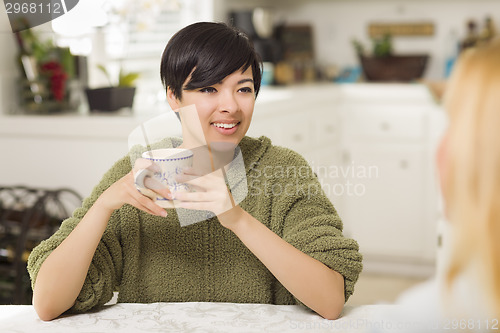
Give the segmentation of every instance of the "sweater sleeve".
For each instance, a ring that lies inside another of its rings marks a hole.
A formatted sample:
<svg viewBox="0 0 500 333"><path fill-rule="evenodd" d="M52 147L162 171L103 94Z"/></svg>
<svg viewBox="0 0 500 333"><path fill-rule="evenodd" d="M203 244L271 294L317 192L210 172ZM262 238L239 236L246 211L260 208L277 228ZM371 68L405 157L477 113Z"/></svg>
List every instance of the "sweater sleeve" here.
<svg viewBox="0 0 500 333"><path fill-rule="evenodd" d="M324 264L344 276L345 294L345 302L351 296L354 290L354 286L362 269L362 256L359 252L359 246L355 240L344 237L342 233L343 224L333 205L325 194L317 177L304 159L299 155L286 149L277 152L283 158L279 159L288 167L286 177L275 178L275 188L288 189L275 196L273 203L273 218L277 220L271 224L282 226L281 234L283 239L301 251ZM279 188L276 184L280 184Z"/></svg>
<svg viewBox="0 0 500 333"><path fill-rule="evenodd" d="M103 305L110 300L121 279L122 269L122 252L120 241L119 209L112 214L112 215L95 252L83 286L70 312L83 312ZM100 195L111 185L131 170L129 158L126 157L119 161L105 174L100 182L93 190L90 196L83 201L82 206L74 211L73 215L62 223L59 229L49 238L40 243L32 252L28 260L28 270L31 279L32 287L34 287L39 269L45 260L66 238L78 224Z"/></svg>

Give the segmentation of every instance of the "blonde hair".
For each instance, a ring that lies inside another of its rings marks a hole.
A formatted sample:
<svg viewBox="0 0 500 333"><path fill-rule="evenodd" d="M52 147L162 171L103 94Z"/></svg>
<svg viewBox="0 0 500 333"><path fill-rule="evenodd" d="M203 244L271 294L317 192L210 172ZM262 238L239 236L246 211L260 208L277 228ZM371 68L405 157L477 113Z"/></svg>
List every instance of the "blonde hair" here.
<svg viewBox="0 0 500 333"><path fill-rule="evenodd" d="M452 253L452 257L446 275L446 283L450 287L459 274L464 271L473 260L477 260L481 271L477 272L493 307L494 314L500 315L500 38L485 46L467 51L462 54L452 75L445 95L444 104L449 116L450 124L448 134L447 158L445 168L445 182L443 186L443 194L446 204L447 215L457 236Z"/></svg>

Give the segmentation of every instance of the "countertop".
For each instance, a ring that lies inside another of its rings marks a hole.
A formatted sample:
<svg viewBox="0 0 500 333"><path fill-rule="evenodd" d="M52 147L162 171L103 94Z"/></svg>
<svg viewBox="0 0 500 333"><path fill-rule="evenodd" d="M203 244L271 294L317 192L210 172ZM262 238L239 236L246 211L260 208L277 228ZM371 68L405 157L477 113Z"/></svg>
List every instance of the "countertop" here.
<svg viewBox="0 0 500 333"><path fill-rule="evenodd" d="M336 84L332 83L312 83L299 85L283 86L263 86L256 101L254 118L264 114L286 112L290 107L301 108L307 111L317 105L340 105L347 102L352 103L372 104L376 103L410 105L421 104L432 105L436 103L432 94L425 84L381 83ZM177 125L176 117L167 106L162 109L148 112L96 113L70 113L46 115L12 115L0 114L0 136L16 136L31 137L40 135L45 136L89 138L121 139L126 138L131 131L140 124L160 114L168 114L172 119L172 124Z"/></svg>

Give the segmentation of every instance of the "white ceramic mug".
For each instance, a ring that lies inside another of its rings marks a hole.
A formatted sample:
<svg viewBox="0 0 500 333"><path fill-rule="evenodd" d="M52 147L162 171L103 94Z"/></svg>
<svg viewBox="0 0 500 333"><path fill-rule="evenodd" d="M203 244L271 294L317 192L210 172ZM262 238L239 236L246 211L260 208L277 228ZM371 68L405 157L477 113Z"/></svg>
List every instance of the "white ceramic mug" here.
<svg viewBox="0 0 500 333"><path fill-rule="evenodd" d="M154 182L164 188L168 188L173 193L180 191L189 191L189 186L184 183L180 183L176 181L175 177L187 168L192 167L193 161L193 152L187 149L175 148L164 148L147 151L142 154L142 158L152 161L153 165L147 169L141 169L134 173L134 177L136 188L143 194L155 200L157 204L165 208L174 208L173 203L169 200L158 195L144 184L149 176Z"/></svg>

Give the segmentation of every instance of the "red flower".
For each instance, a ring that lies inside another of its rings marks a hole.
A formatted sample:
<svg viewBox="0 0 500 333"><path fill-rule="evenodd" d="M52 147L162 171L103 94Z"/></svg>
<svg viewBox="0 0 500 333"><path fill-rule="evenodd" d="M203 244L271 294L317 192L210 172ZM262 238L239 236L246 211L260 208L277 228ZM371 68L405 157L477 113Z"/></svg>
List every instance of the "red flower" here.
<svg viewBox="0 0 500 333"><path fill-rule="evenodd" d="M67 74L65 73L64 69L61 64L55 61L49 61L41 65L41 72L49 76L50 86L51 91L53 96L55 100L60 101L64 100L65 94L65 83L67 78Z"/></svg>

